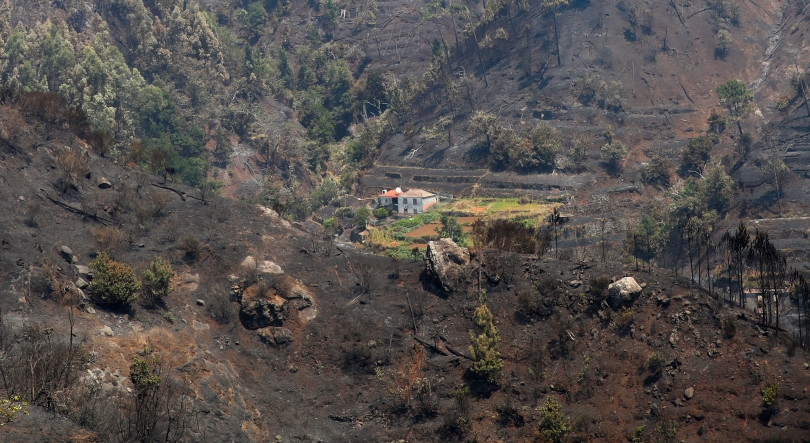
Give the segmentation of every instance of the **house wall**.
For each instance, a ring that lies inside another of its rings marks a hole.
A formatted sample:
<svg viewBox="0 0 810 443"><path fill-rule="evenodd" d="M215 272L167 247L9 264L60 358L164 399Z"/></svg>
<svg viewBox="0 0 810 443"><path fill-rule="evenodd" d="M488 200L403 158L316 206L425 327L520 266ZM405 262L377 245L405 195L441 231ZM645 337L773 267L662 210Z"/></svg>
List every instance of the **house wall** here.
<svg viewBox="0 0 810 443"><path fill-rule="evenodd" d="M438 198L434 196L435 197L428 197L424 198L416 197L398 197L398 212L401 214L416 214L424 212L427 209L434 204L438 202Z"/></svg>

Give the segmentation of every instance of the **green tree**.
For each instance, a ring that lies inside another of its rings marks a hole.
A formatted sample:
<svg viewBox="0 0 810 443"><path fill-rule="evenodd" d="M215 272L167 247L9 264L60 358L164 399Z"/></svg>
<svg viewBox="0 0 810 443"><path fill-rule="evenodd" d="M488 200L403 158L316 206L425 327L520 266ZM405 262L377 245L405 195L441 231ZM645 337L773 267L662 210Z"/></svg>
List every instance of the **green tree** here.
<svg viewBox="0 0 810 443"><path fill-rule="evenodd" d="M731 35L729 31L724 29L720 29L716 34L716 38L717 44L716 53L721 59L725 59L728 52L728 48L732 41Z"/></svg>
<svg viewBox="0 0 810 443"><path fill-rule="evenodd" d="M468 126L469 130L479 138L484 138L486 142L486 146L489 148L492 144L492 139L498 129L498 118L493 114L478 110L472 117Z"/></svg>
<svg viewBox="0 0 810 443"><path fill-rule="evenodd" d="M560 144L559 132L548 124L542 123L530 129L527 139L529 143L530 152L528 168L544 168L553 167L556 159Z"/></svg>
<svg viewBox="0 0 810 443"><path fill-rule="evenodd" d="M670 182L670 176L671 164L666 158L660 157L654 157L643 169L642 174L644 181L649 184L663 186L668 186Z"/></svg>
<svg viewBox="0 0 810 443"><path fill-rule="evenodd" d="M358 229L365 229L369 219L371 212L368 207L362 206L356 210L354 215L355 225Z"/></svg>
<svg viewBox="0 0 810 443"><path fill-rule="evenodd" d="M708 161L710 152L713 146L710 136L705 136L694 137L690 139L688 144L681 150L681 163L680 167L681 175L699 175Z"/></svg>
<svg viewBox="0 0 810 443"><path fill-rule="evenodd" d="M540 423L536 433L540 442L545 443L561 443L565 442L572 429L569 418L561 413L561 404L552 396L547 396L544 402L540 409Z"/></svg>
<svg viewBox="0 0 810 443"><path fill-rule="evenodd" d="M144 271L142 275L143 302L148 305L152 306L160 302L172 292L171 281L173 273L170 263L162 257L156 257Z"/></svg>
<svg viewBox="0 0 810 443"><path fill-rule="evenodd" d="M708 132L715 134L715 136L719 136L726 128L726 119L715 110L713 109L710 115L707 120Z"/></svg>
<svg viewBox="0 0 810 443"><path fill-rule="evenodd" d="M584 167L585 163L588 159L588 153L589 147L588 138L583 134L579 134L572 140L572 144L568 154L569 159L575 166L577 170L581 170Z"/></svg>
<svg viewBox="0 0 810 443"><path fill-rule="evenodd" d="M702 179L699 184L699 190L703 203L710 209L716 210L719 214L723 214L728 208L728 206L734 196L734 181L726 172L722 166L718 164L714 164L705 171Z"/></svg>
<svg viewBox="0 0 810 443"><path fill-rule="evenodd" d="M451 216L443 214L441 217L441 228L436 228L441 238L451 238L455 242L459 242L463 235L462 227L457 221L456 217Z"/></svg>
<svg viewBox="0 0 810 443"><path fill-rule="evenodd" d="M622 143L616 140L611 140L601 148L601 153L602 157L606 162L610 170L617 171L620 167L622 162L628 154L628 148Z"/></svg>
<svg viewBox="0 0 810 443"><path fill-rule="evenodd" d="M89 265L94 272L94 276L89 288L96 302L102 305L114 307L125 306L136 300L140 289L141 285L134 271L129 266L111 259L104 253L100 252Z"/></svg>
<svg viewBox="0 0 810 443"><path fill-rule="evenodd" d="M492 168L499 169L504 169L508 167L512 164L512 160L511 156L515 151L515 146L519 145L522 141L515 131L511 129L500 128L496 130L492 137L492 142L490 148L490 163Z"/></svg>
<svg viewBox="0 0 810 443"><path fill-rule="evenodd" d="M716 89L721 105L726 108L729 113L729 119L736 122L741 136L743 132L740 121L756 109L753 93L749 90L745 84L737 80L730 80L725 83L718 86Z"/></svg>
<svg viewBox="0 0 810 443"><path fill-rule="evenodd" d="M148 349L143 357L137 355L133 357L133 361L130 367L130 379L135 387L140 392L157 387L162 381L157 369L158 359Z"/></svg>
<svg viewBox="0 0 810 443"><path fill-rule="evenodd" d="M488 381L492 382L503 368L503 363L498 348L501 339L499 335L498 331L493 322L493 317L487 305L483 304L476 309L472 320L480 332L480 334L470 331L471 342L470 351L473 361L472 371L481 376L486 377Z"/></svg>
<svg viewBox="0 0 810 443"><path fill-rule="evenodd" d="M246 22L248 31L254 35L261 35L264 25L267 20L268 16L267 12L261 3L262 2L254 2L249 5L246 14Z"/></svg>

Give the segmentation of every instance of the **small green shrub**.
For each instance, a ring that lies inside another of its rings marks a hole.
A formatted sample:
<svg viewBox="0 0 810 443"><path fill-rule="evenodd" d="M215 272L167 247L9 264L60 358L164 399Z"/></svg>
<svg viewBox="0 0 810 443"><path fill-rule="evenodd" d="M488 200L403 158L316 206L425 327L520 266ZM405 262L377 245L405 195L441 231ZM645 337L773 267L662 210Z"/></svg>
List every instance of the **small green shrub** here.
<svg viewBox="0 0 810 443"><path fill-rule="evenodd" d="M540 408L540 423L536 432L537 439L543 443L562 443L566 440L572 429L569 418L563 415L561 411L561 405L553 396L547 396L544 403Z"/></svg>
<svg viewBox="0 0 810 443"><path fill-rule="evenodd" d="M652 373L656 373L660 372L663 368L664 363L664 359L663 355L659 352L654 352L650 354L645 363L645 368Z"/></svg>
<svg viewBox="0 0 810 443"><path fill-rule="evenodd" d="M161 380L159 375L157 372L157 358L151 354L147 354L145 357L133 356L133 362L130 366L130 379L135 387L140 390L148 389L157 386Z"/></svg>
<svg viewBox="0 0 810 443"><path fill-rule="evenodd" d="M389 211L382 207L378 207L380 208L375 209L373 213L374 217L379 218L385 218L389 215Z"/></svg>
<svg viewBox="0 0 810 443"><path fill-rule="evenodd" d="M774 382L766 386L762 393L762 402L764 406L769 408L775 405L779 389L779 382Z"/></svg>
<svg viewBox="0 0 810 443"><path fill-rule="evenodd" d="M646 427L642 425L637 427L634 432L634 437L633 435L632 443L642 443L643 441L644 434Z"/></svg>
<svg viewBox="0 0 810 443"><path fill-rule="evenodd" d="M137 299L141 285L134 271L129 266L111 259L104 253L99 253L91 263L90 266L94 272L94 277L89 289L96 302L102 305L111 306L122 306L130 304Z"/></svg>
<svg viewBox="0 0 810 443"><path fill-rule="evenodd" d="M145 304L149 306L153 306L161 301L172 292L171 281L173 274L171 266L166 260L161 257L156 257L143 272L142 281L142 289L143 287L142 299Z"/></svg>

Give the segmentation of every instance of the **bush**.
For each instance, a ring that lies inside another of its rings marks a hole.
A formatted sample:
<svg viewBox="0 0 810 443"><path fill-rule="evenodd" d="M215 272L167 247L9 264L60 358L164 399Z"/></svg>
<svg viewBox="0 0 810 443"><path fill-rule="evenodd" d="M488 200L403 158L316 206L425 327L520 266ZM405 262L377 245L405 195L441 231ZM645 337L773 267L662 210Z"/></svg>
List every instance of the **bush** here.
<svg viewBox="0 0 810 443"><path fill-rule="evenodd" d="M540 423L536 432L539 441L543 443L562 443L566 440L572 429L569 419L560 412L561 405L554 397L548 396L540 409Z"/></svg>
<svg viewBox="0 0 810 443"><path fill-rule="evenodd" d="M110 259L105 253L100 252L91 263L90 266L94 272L93 280L89 288L96 302L102 305L111 306L122 306L127 305L136 300L141 286L132 268L124 264Z"/></svg>
<svg viewBox="0 0 810 443"><path fill-rule="evenodd" d="M663 355L659 352L654 352L650 354L645 363L645 368L649 371L654 374L659 373L663 369L664 363L664 359Z"/></svg>
<svg viewBox="0 0 810 443"><path fill-rule="evenodd" d="M130 366L130 379L135 387L139 390L145 390L156 386L160 384L161 378L156 372L157 358L149 354L145 357L133 356L133 362Z"/></svg>
<svg viewBox="0 0 810 443"><path fill-rule="evenodd" d="M779 388L779 382L774 382L766 386L762 393L762 402L764 406L770 408L774 406L776 402L778 394Z"/></svg>
<svg viewBox="0 0 810 443"><path fill-rule="evenodd" d="M601 154L604 159L611 170L617 170L628 153L628 149L625 145L618 141L613 140L606 144L601 149Z"/></svg>
<svg viewBox="0 0 810 443"><path fill-rule="evenodd" d="M387 209L381 207L376 209L375 209L373 213L374 217L378 218L378 219L387 217L389 213Z"/></svg>
<svg viewBox="0 0 810 443"><path fill-rule="evenodd" d="M668 186L670 182L670 171L671 167L670 163L667 159L660 157L655 157L644 167L642 174L644 181L649 184L655 185Z"/></svg>
<svg viewBox="0 0 810 443"><path fill-rule="evenodd" d="M681 176L694 175L701 173L704 167L709 160L709 154L713 146L713 142L709 136L698 136L690 139L688 144L681 150L681 159L680 172Z"/></svg>
<svg viewBox="0 0 810 443"><path fill-rule="evenodd" d="M371 212L367 207L363 206L355 211L355 226L359 229L365 229Z"/></svg>
<svg viewBox="0 0 810 443"><path fill-rule="evenodd" d="M144 272L142 277L143 301L147 306L153 306L161 301L172 291L171 280L173 274L170 263L162 258L157 256L150 264Z"/></svg>

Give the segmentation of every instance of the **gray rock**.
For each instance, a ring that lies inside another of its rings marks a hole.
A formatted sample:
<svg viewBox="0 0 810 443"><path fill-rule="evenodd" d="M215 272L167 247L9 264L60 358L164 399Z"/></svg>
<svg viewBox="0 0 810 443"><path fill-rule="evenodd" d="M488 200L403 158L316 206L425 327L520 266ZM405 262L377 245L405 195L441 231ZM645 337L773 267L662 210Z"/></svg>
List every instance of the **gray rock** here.
<svg viewBox="0 0 810 443"><path fill-rule="evenodd" d="M676 347L679 340L679 336L678 336L677 332L672 332L670 336L669 337L669 342L674 349Z"/></svg>
<svg viewBox="0 0 810 443"><path fill-rule="evenodd" d="M95 309L89 306L86 308L86 312L90 314L94 314L96 313Z"/></svg>
<svg viewBox="0 0 810 443"><path fill-rule="evenodd" d="M257 333L260 339L267 344L280 347L286 346L291 343L293 338L292 333L289 329L281 327L266 327L258 330Z"/></svg>
<svg viewBox="0 0 810 443"><path fill-rule="evenodd" d="M108 189L112 187L112 186L111 182L104 177L99 177L97 180L97 186L101 189Z"/></svg>
<svg viewBox="0 0 810 443"><path fill-rule="evenodd" d="M461 283L464 272L470 262L470 255L468 249L457 246L455 242L449 238L444 238L437 241L429 241L425 255L426 266L427 272L440 282L443 289L448 292L452 292L458 289Z"/></svg>
<svg viewBox="0 0 810 443"><path fill-rule="evenodd" d="M196 302L197 305L200 306L205 306L205 301L201 299L197 299Z"/></svg>
<svg viewBox="0 0 810 443"><path fill-rule="evenodd" d="M99 334L103 336L107 336L110 337L114 336L114 333L110 326L105 326L99 329L98 330Z"/></svg>
<svg viewBox="0 0 810 443"><path fill-rule="evenodd" d="M685 389L684 394L684 398L688 400L689 400L692 398L693 398L695 390L694 387L689 387Z"/></svg>
<svg viewBox="0 0 810 443"><path fill-rule="evenodd" d="M74 265L77 273L79 276L83 278L88 277L86 278L92 279L93 272L92 271L88 266L82 265Z"/></svg>
<svg viewBox="0 0 810 443"><path fill-rule="evenodd" d="M67 246L62 246L59 252L63 259L69 263L73 263L73 252L71 248Z"/></svg>
<svg viewBox="0 0 810 443"><path fill-rule="evenodd" d="M810 369L810 364L806 363L804 363L803 366L804 369L806 370Z"/></svg>
<svg viewBox="0 0 810 443"><path fill-rule="evenodd" d="M580 280L573 280L569 282L569 285L573 288L577 288L581 286L582 285L582 281Z"/></svg>
<svg viewBox="0 0 810 443"><path fill-rule="evenodd" d="M86 289L89 285L89 283L82 278L81 277L76 280L75 285L80 289Z"/></svg>
<svg viewBox="0 0 810 443"><path fill-rule="evenodd" d="M608 286L608 303L613 309L632 304L638 297L643 289L638 284L633 277L625 277Z"/></svg>
<svg viewBox="0 0 810 443"><path fill-rule="evenodd" d="M206 323L202 322L198 322L197 320L192 320L192 328L199 331L208 330L210 329L210 325Z"/></svg>

